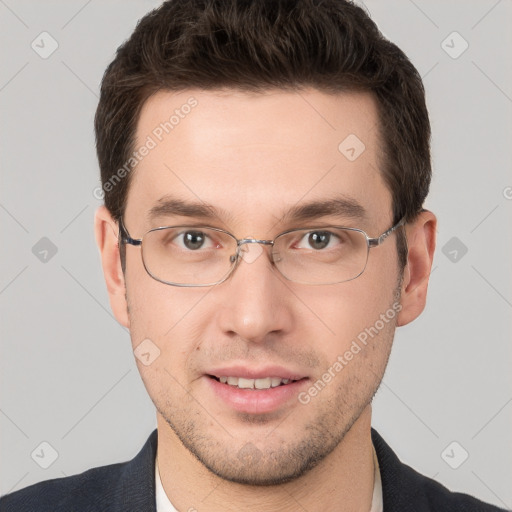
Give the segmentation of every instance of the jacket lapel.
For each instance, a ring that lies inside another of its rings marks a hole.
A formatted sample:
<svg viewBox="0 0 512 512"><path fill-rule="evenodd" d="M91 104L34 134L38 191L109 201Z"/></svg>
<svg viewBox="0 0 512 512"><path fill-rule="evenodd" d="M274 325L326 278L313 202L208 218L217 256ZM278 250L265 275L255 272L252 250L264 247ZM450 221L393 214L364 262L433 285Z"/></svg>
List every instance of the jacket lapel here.
<svg viewBox="0 0 512 512"><path fill-rule="evenodd" d="M379 434L372 428L372 439L377 455L379 463L382 483L383 499L384 512L390 511L413 512L427 512L431 511L423 482L424 478L411 468L400 461L396 455Z"/></svg>
<svg viewBox="0 0 512 512"><path fill-rule="evenodd" d="M121 471L121 474L117 484L118 488L114 492L120 498L115 502L112 512L156 512L155 489L155 462L157 443L157 430L155 429L151 434L145 444L135 458L125 464Z"/></svg>

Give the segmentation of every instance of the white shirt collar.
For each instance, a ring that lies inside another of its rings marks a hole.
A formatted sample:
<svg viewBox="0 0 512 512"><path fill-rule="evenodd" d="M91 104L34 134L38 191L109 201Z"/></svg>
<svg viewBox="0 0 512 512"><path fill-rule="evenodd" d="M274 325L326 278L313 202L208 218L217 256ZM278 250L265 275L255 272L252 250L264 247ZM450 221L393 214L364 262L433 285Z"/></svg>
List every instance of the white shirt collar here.
<svg viewBox="0 0 512 512"><path fill-rule="evenodd" d="M156 512L178 512L176 508L172 504L166 494L162 484L158 468L158 461L156 458L155 463L155 474L156 508Z"/></svg>
<svg viewBox="0 0 512 512"><path fill-rule="evenodd" d="M373 449L374 465L374 486L372 503L371 507L370 512L383 512L383 503L382 484L381 479L380 468L377 456L375 449L372 444Z"/></svg>
<svg viewBox="0 0 512 512"><path fill-rule="evenodd" d="M162 484L158 468L158 461L155 459L155 478L156 500L156 508L157 512L179 512L172 504L166 494ZM373 448L374 462L374 466L375 470L374 475L374 486L372 504L371 508L369 512L383 512L383 505L382 486L379 465L375 450Z"/></svg>

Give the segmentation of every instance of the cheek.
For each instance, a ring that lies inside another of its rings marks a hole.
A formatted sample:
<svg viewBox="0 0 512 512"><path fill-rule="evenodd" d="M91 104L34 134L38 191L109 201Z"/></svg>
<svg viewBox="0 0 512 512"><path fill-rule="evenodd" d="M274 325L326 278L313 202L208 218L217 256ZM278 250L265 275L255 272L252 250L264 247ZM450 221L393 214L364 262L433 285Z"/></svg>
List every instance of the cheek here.
<svg viewBox="0 0 512 512"><path fill-rule="evenodd" d="M148 393L159 410L165 409L170 404L181 404L188 400L186 390L187 384L193 377L190 361L194 357L199 339L198 333L201 329L199 325L205 316L194 314L201 301L201 295L195 290L183 290L159 283L151 279L153 285L143 278L139 281L127 281L127 290L130 319L130 333L132 346L139 372Z"/></svg>
<svg viewBox="0 0 512 512"><path fill-rule="evenodd" d="M127 275L126 281L127 289L127 298L130 321L130 333L132 345L136 358L139 351L145 350L145 345L159 356L150 365L146 366L138 361L139 368L143 377L149 377L154 373L166 369L175 376L186 371L189 355L194 353L198 340L198 333L206 320L206 316L203 310L199 315L202 299L209 289L183 289L163 284L153 279L144 272L135 271Z"/></svg>
<svg viewBox="0 0 512 512"><path fill-rule="evenodd" d="M305 301L316 314L319 321L325 325L327 331L336 336L344 334L349 335L354 334L354 329L362 329L379 318L380 314L385 313L392 303L394 294L391 287L369 286L359 286L363 283L352 286L348 283L341 283L339 289L321 293L316 297L309 294L305 297Z"/></svg>
<svg viewBox="0 0 512 512"><path fill-rule="evenodd" d="M364 333L376 325L379 331L387 331L390 325L394 325L396 315L395 294L398 276L398 272L376 272L369 267L361 276L354 280L336 285L314 288L295 292L308 308L302 322L305 330L315 337L317 344L319 337L322 341L321 346L330 359L335 358L349 348L352 342L360 336L364 339ZM387 315L383 329L381 315ZM393 268L391 264L380 267L386 269Z"/></svg>
<svg viewBox="0 0 512 512"><path fill-rule="evenodd" d="M190 294L183 293L182 289L164 284L157 281L147 274L140 258L133 255L132 259L127 263L126 278L126 284L127 300L130 318L130 330L132 339L135 344L145 338L160 339L173 329L192 307L194 297Z"/></svg>

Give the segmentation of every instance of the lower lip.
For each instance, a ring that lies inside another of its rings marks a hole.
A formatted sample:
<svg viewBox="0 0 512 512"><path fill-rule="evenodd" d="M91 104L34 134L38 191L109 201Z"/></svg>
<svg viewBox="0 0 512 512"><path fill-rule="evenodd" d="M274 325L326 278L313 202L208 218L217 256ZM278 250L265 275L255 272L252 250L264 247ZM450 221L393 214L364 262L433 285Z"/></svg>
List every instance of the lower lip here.
<svg viewBox="0 0 512 512"><path fill-rule="evenodd" d="M232 408L240 412L251 414L260 414L273 412L282 407L288 402L292 400L298 401L298 395L302 387L304 387L308 379L303 379L273 388L263 390L251 389L241 389L237 387L222 383L210 377L205 376L207 382L215 394Z"/></svg>

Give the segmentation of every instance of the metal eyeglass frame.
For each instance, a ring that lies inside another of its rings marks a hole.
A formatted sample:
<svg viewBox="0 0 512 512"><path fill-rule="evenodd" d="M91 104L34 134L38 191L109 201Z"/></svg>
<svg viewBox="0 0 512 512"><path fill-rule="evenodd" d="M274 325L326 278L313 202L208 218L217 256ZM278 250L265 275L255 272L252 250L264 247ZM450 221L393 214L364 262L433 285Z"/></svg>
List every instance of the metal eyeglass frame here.
<svg viewBox="0 0 512 512"><path fill-rule="evenodd" d="M354 280L364 273L367 265L369 250L380 245L396 230L407 223L404 216L398 222L379 236L374 238L368 236L366 232L360 229L341 226L326 226L319 228L296 228L288 230L277 235L273 240L269 240L249 238L238 239L231 233L225 230L208 226L189 226L192 227L203 227L226 234L232 238L237 242L237 249L235 255L231 256L232 267L222 279L213 283L203 284L189 284L175 283L163 280L152 274L147 267L144 258L141 254L144 267L149 276L157 281L167 285L181 287L201 287L212 286L223 283L232 275L242 258L240 257L241 247L245 244L251 244L255 243L263 245L272 246L278 238L289 233L296 231L308 230L312 231L319 230L327 230L330 228L334 228L360 232L365 236L367 243L367 256L365 265L361 272L353 278L338 282L327 284L337 284ZM139 239L132 238L124 225L122 217L119 220L119 243L128 244L135 246L142 246L143 239L145 235L151 232L178 227L190 227L188 226L162 226L150 229ZM282 273L275 264L273 257L271 255L271 261L278 270L281 275L291 282L300 282L292 280ZM301 283L313 286L315 284L307 283Z"/></svg>

